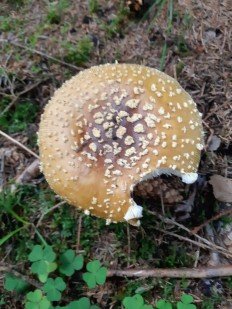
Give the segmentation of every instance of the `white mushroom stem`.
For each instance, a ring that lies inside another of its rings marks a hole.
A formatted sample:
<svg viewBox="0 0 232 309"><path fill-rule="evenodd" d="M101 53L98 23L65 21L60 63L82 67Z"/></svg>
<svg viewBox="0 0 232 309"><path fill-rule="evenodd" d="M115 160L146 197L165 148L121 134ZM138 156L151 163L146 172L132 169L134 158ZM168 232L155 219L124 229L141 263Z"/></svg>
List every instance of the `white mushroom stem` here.
<svg viewBox="0 0 232 309"><path fill-rule="evenodd" d="M143 215L142 216L143 207L142 207L138 205L134 202L133 201L133 205L129 207L124 217L125 220L128 221L138 219L142 217ZM135 225L139 226L140 225L140 221L138 220Z"/></svg>
<svg viewBox="0 0 232 309"><path fill-rule="evenodd" d="M187 173L189 174L185 173L187 174L182 174L181 177L183 182L187 184L191 184L195 182L197 180L198 176L198 174L196 173Z"/></svg>

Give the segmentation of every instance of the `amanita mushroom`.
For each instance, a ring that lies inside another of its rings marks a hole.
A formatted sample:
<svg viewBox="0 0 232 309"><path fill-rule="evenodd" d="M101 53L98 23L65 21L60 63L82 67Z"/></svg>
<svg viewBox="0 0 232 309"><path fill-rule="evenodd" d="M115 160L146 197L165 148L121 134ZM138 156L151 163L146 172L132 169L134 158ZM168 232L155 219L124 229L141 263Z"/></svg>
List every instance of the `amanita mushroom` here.
<svg viewBox="0 0 232 309"><path fill-rule="evenodd" d="M136 204L131 196L134 186L145 179L149 179L162 174L172 174L181 178L184 183L193 183L197 178L197 172L201 151L203 147L201 117L193 100L181 87L178 82L169 76L155 69L139 65L127 64L107 64L90 68L79 73L57 90L48 104L42 117L39 132L39 142L41 165L46 178L52 189L69 203L83 210L86 214L90 214L106 219L107 223L113 222L124 221L139 225L139 219L142 215L142 207Z"/></svg>

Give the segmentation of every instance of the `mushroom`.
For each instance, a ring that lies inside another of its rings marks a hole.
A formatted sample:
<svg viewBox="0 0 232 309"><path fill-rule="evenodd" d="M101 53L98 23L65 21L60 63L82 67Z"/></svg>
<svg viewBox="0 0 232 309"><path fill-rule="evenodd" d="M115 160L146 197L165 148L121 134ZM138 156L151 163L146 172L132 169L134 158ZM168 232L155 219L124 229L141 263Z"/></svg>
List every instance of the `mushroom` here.
<svg viewBox="0 0 232 309"><path fill-rule="evenodd" d="M40 128L38 132L41 163L41 167L48 182L52 189L69 203L83 210L86 215L90 214L106 219L106 223L126 221L134 225L139 225L142 214L142 207L136 204L131 196L133 189L139 182L156 177L162 174L179 176L184 183L193 183L198 177L197 171L200 158L200 152L203 147L203 138L201 117L192 98L183 89L175 79L155 69L140 65L115 63L96 66L81 72L63 84L61 88L56 91L53 97L47 105L41 119Z"/></svg>

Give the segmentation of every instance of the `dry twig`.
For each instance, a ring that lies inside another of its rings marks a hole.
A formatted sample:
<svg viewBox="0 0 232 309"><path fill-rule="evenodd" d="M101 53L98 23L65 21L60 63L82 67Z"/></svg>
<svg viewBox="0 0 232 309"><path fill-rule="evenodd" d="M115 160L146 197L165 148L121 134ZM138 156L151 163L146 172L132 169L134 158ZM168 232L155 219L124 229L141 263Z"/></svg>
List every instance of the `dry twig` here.
<svg viewBox="0 0 232 309"><path fill-rule="evenodd" d="M169 235L175 237L179 239L197 246L197 247L205 249L214 250L211 246L204 244L203 244L200 242L199 241L195 241L187 237L185 237L181 235L177 234L173 232L170 232L166 230L159 228L154 228L157 230L167 235ZM221 252L222 254L224 253L222 252ZM232 258L232 255L231 256Z"/></svg>
<svg viewBox="0 0 232 309"><path fill-rule="evenodd" d="M80 71L84 69L82 67L78 67L74 65L68 63L58 59L43 52L39 51L35 49L33 49L21 44L10 40L8 40L2 39L4 40L0 40L0 42L7 43L23 49L33 53L39 55L44 58L51 60L69 68L74 69L77 71Z"/></svg>
<svg viewBox="0 0 232 309"><path fill-rule="evenodd" d="M62 201L60 202L49 209L41 215L36 225L36 229L37 228L41 225L42 219L43 221L44 216L58 208L66 203L66 201Z"/></svg>
<svg viewBox="0 0 232 309"><path fill-rule="evenodd" d="M26 168L21 174L17 177L15 182L18 184L26 183L35 178L39 175L40 171L39 166L40 161L37 159L36 159L28 166Z"/></svg>
<svg viewBox="0 0 232 309"><path fill-rule="evenodd" d="M228 209L226 210L225 210L215 215L211 218L205 221L205 222L198 226L195 227L190 231L194 234L198 233L201 229L210 223L221 218L222 217L226 215L231 215L232 213L232 209Z"/></svg>
<svg viewBox="0 0 232 309"><path fill-rule="evenodd" d="M163 278L204 278L223 277L232 276L232 265L220 265L222 266L212 267L189 268L169 269L138 269L114 270L112 269L108 270L107 277L111 277L115 276L122 277L136 278L137 277L144 278L148 277Z"/></svg>
<svg viewBox="0 0 232 309"><path fill-rule="evenodd" d="M227 257L232 257L232 255L227 249L217 245L202 237L197 234L195 234L189 229L183 225L179 223L174 220L164 217L161 215L153 211L149 211L147 212L155 216L165 223L169 223L178 227L183 230L187 232L191 235L196 237L199 241L201 243L203 243L209 246L212 250L216 250L220 252L222 254Z"/></svg>
<svg viewBox="0 0 232 309"><path fill-rule="evenodd" d="M4 136L6 138L10 141L12 142L26 151L38 159L39 159L39 156L34 152L27 147L25 146L21 143L16 140L7 134L0 130L0 135Z"/></svg>
<svg viewBox="0 0 232 309"><path fill-rule="evenodd" d="M38 282L36 280L32 279L29 277L23 274L22 274L14 269L14 267L4 263L0 263L0 274L1 272L6 273L10 273L17 277L21 278L23 280L33 286L39 289L43 286Z"/></svg>
<svg viewBox="0 0 232 309"><path fill-rule="evenodd" d="M76 253L79 253L80 251L80 238L81 234L82 222L82 217L84 216L80 215L79 214L78 225L77 231L77 235L76 239L77 237L76 249Z"/></svg>
<svg viewBox="0 0 232 309"><path fill-rule="evenodd" d="M127 246L128 244L127 253L128 257L127 258L127 267L131 266L130 265L131 253L131 247L130 232L130 227L128 223L127 224Z"/></svg>

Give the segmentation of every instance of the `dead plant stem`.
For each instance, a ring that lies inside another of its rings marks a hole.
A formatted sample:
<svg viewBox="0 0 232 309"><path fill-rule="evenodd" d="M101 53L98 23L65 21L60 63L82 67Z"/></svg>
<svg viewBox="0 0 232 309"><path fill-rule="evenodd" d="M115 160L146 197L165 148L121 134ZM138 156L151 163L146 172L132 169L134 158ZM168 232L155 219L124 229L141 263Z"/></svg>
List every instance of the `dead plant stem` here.
<svg viewBox="0 0 232 309"><path fill-rule="evenodd" d="M33 49L22 44L18 43L14 41L4 39L0 41L1 42L10 44L23 49L25 50L41 56L44 58L51 60L54 62L56 62L64 66L68 67L77 71L80 71L84 69L82 67L78 67L76 66L61 60L54 57L43 52L39 51L35 49Z"/></svg>
<svg viewBox="0 0 232 309"><path fill-rule="evenodd" d="M39 156L34 152L27 147L25 146L21 143L10 136L4 132L0 130L0 135L1 135L18 146L26 151L38 159L39 159Z"/></svg>
<svg viewBox="0 0 232 309"><path fill-rule="evenodd" d="M202 243L202 242L207 245L211 247L212 249L220 251L221 253L227 257L232 257L232 254L226 249L213 243L206 239L194 233L189 229L183 225L179 223L174 220L164 217L161 215L153 211L149 211L147 212L155 216L165 223L169 223L178 227L183 230L187 232L191 235L194 236Z"/></svg>
<svg viewBox="0 0 232 309"><path fill-rule="evenodd" d="M231 215L232 213L232 209L228 209L226 210L225 210L215 215L211 218L207 220L203 223L200 225L195 227L190 231L194 234L197 234L201 229L210 223L221 218L222 217L227 215Z"/></svg>
<svg viewBox="0 0 232 309"><path fill-rule="evenodd" d="M38 228L41 224L42 221L45 216L46 215L51 212L58 208L59 208L66 203L66 201L62 201L58 203L49 209L41 215L36 225L36 228Z"/></svg>
<svg viewBox="0 0 232 309"><path fill-rule="evenodd" d="M107 277L111 277L115 276L119 277L138 278L145 278L149 277L160 278L206 278L223 277L232 276L232 265L219 265L221 266L209 267L190 268L168 269L126 269L127 270L114 269L108 270Z"/></svg>

